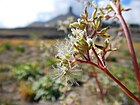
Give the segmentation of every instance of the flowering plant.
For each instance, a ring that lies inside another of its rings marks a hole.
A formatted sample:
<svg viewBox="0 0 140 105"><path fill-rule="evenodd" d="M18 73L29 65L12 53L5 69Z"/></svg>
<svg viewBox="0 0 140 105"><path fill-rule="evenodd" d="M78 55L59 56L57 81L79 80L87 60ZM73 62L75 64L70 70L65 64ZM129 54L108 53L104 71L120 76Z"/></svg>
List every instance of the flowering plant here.
<svg viewBox="0 0 140 105"><path fill-rule="evenodd" d="M127 94L136 102L140 105L140 100L132 93L117 79L112 75L108 69L106 62L106 58L108 57L110 52L117 50L117 49L112 47L112 45L110 41L110 35L106 32L111 28L109 27L102 28L102 23L103 19L105 21L110 19L111 18L118 18L122 24L124 31L126 35L130 36L130 34L125 22L121 14L122 11L126 11L129 9L123 9L120 5L120 0L114 0L110 1L110 5L108 5L104 8L100 8L90 3L89 2L90 6L94 7L94 10L90 19L89 16L87 9L87 5L84 9L84 14L81 14L81 19L78 19L78 21L71 24L70 25L70 29L71 27L72 34L67 37L65 44L64 42L58 45L57 44L58 53L56 56L59 61L58 65L53 69L56 69L57 74L56 78L66 80L66 83L74 83L78 84L75 79L74 75L80 70L78 68L77 70L78 65L82 63L85 64L89 64L92 66L97 68L97 69L102 71L120 86L123 91ZM129 45L130 51L134 54L132 58L135 69L137 80L139 80L140 76L139 70L137 68L136 60L134 50L132 44L131 37L127 38ZM93 75L95 78L98 74L94 71L93 70ZM97 41L98 36L99 37L101 41ZM102 94L101 88L100 90L101 94ZM101 96L101 98L103 102L103 98Z"/></svg>

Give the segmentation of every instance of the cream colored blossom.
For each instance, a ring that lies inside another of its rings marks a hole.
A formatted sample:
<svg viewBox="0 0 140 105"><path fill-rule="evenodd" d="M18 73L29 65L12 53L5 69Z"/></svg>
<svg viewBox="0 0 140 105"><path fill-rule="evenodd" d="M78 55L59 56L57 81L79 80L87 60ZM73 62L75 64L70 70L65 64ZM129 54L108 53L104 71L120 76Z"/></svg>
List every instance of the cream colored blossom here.
<svg viewBox="0 0 140 105"><path fill-rule="evenodd" d="M64 43L65 42L57 44L56 47L58 52L56 56L62 59L72 59L73 57L72 56L74 48L73 48L72 44L68 41L67 41Z"/></svg>
<svg viewBox="0 0 140 105"><path fill-rule="evenodd" d="M69 85L73 85L74 84L79 85L76 81L75 79L77 78L77 73L81 71L82 70L77 69L77 68L76 64L74 67L68 68L64 66L62 66L59 64L55 67L52 68L56 71L53 72L55 72L54 79L58 79L62 81L63 81L64 84Z"/></svg>

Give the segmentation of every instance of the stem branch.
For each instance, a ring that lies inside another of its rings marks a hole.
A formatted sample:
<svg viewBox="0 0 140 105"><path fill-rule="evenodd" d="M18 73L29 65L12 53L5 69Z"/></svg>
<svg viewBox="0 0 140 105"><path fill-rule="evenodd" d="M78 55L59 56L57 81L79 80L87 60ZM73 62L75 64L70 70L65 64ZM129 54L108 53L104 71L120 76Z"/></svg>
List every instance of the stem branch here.
<svg viewBox="0 0 140 105"><path fill-rule="evenodd" d="M129 96L131 97L129 98L131 98L139 105L140 105L140 100L131 92L117 79L105 68L107 70L103 70L112 80L116 82L125 93Z"/></svg>
<svg viewBox="0 0 140 105"><path fill-rule="evenodd" d="M97 72L93 72L93 74L92 74L95 79L96 85L97 83L97 87L99 90L100 95L100 99L104 104L104 99L103 90L98 79L98 75Z"/></svg>
<svg viewBox="0 0 140 105"><path fill-rule="evenodd" d="M135 72L137 83L139 90L140 93L140 73L139 66L138 65L136 56L133 45L130 32L128 27L121 13L121 12L111 0L110 4L116 13L116 15L118 18L123 28L127 42L129 50L131 57Z"/></svg>

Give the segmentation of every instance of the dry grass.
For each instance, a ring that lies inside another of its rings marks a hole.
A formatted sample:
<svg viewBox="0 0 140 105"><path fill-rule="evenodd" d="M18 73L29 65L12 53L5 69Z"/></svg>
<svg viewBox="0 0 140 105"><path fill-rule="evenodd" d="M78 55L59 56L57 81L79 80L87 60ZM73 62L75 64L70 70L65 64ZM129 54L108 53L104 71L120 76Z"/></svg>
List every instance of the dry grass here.
<svg viewBox="0 0 140 105"><path fill-rule="evenodd" d="M8 43L13 45L26 44L31 46L35 46L39 44L41 43L39 42L43 42L42 41L51 45L55 44L57 41L58 40L48 40L50 39L42 40L34 40L20 39L0 39L0 44L4 43Z"/></svg>

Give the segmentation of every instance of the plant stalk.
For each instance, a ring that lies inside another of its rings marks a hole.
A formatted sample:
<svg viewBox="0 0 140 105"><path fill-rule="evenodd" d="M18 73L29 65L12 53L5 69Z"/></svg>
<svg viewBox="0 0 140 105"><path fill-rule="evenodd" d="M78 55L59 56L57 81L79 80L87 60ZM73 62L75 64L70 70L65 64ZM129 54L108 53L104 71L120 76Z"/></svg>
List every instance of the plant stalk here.
<svg viewBox="0 0 140 105"><path fill-rule="evenodd" d="M103 71L114 81L118 84L123 91L129 96L130 96L130 98L134 100L138 105L140 105L140 100L131 92L117 79L105 68Z"/></svg>
<svg viewBox="0 0 140 105"><path fill-rule="evenodd" d="M100 99L102 102L103 103L104 103L104 99L103 90L98 79L98 75L97 72L93 72L93 74L92 74L95 79L97 86L97 87L99 90L100 95Z"/></svg>
<svg viewBox="0 0 140 105"><path fill-rule="evenodd" d="M117 84L125 93L139 105L140 105L140 100L130 91L117 79L111 74L105 66L104 67L100 68L102 67L96 67L101 70L107 75L116 83L117 83ZM86 61L88 62L83 62L81 63L86 63L92 65L94 68L95 66L95 64L90 61Z"/></svg>
<svg viewBox="0 0 140 105"><path fill-rule="evenodd" d="M140 73L139 66L138 65L136 56L132 41L130 32L128 27L121 13L121 11L119 11L119 10L111 0L110 4L116 13L116 15L118 18L123 28L127 42L128 46L132 61L133 64L136 77L136 79L139 91L140 93Z"/></svg>

